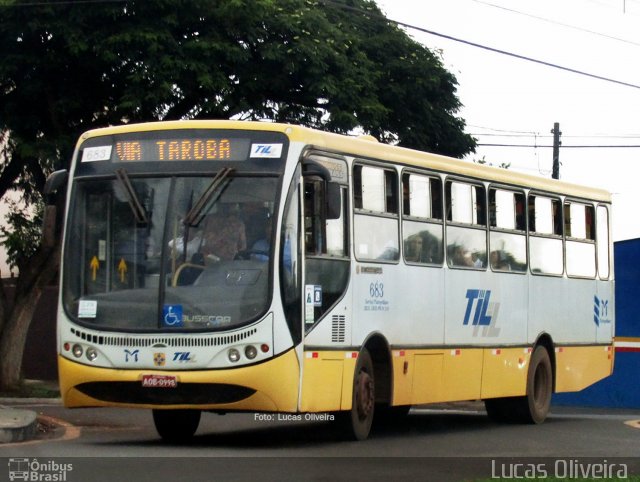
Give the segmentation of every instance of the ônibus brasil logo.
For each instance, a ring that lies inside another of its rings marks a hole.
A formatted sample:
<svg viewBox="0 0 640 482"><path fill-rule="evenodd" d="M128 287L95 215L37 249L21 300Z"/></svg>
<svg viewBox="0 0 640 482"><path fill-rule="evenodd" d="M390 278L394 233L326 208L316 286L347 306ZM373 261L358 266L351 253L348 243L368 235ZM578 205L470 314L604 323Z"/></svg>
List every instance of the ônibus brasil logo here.
<svg viewBox="0 0 640 482"><path fill-rule="evenodd" d="M9 480L12 481L16 480L33 481L48 481L63 482L67 481L67 473L73 471L73 464L69 463L59 463L53 460L42 461L35 458L9 458L8 464Z"/></svg>

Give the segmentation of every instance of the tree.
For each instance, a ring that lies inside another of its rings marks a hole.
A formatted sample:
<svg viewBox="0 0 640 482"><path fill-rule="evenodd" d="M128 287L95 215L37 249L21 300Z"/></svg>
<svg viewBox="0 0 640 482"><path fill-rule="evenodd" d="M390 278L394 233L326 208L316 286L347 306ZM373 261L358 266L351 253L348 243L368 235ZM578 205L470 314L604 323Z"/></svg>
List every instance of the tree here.
<svg viewBox="0 0 640 482"><path fill-rule="evenodd" d="M481 165L485 165L489 166L494 167L494 164L486 160L485 156L481 157L483 158L477 159L473 159L473 162ZM509 163L502 162L498 167L497 165L497 167L505 169L509 169L511 165L510 161Z"/></svg>
<svg viewBox="0 0 640 482"><path fill-rule="evenodd" d="M12 300L0 289L0 390L18 385L25 339L34 308L44 286L51 281L57 271L59 246L46 247L37 242L38 216L46 176L53 170L68 167L76 138L86 129L130 122L176 119L211 118L261 119L301 124L342 133L359 129L387 142L458 156L474 151L475 140L463 133L464 121L457 116L456 78L444 69L438 57L386 20L372 0L179 0L80 2L27 2L4 0L0 5L0 165L0 197L10 190L21 191L25 205L36 206L35 215L15 210L2 239L20 273Z"/></svg>

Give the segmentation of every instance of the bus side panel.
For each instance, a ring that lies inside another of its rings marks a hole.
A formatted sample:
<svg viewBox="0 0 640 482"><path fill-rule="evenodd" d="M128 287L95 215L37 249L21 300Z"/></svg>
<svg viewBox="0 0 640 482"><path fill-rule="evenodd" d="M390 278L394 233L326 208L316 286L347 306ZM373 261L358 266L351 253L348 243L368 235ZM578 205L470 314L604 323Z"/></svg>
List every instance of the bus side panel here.
<svg viewBox="0 0 640 482"><path fill-rule="evenodd" d="M531 276L530 289L530 301L529 305L530 319L528 333L528 340L532 345L542 333L549 333L556 346L573 343L592 344L596 342L596 325L594 321L594 297L597 287L595 280L568 279L545 276Z"/></svg>
<svg viewBox="0 0 640 482"><path fill-rule="evenodd" d="M614 283L610 281L597 281L597 294L594 298L594 322L597 321L597 339L598 343L612 343L613 338L615 331L615 306L614 302L615 294Z"/></svg>
<svg viewBox="0 0 640 482"><path fill-rule="evenodd" d="M393 392L392 405L406 405L447 401L466 400L472 400L480 397L483 349L439 349L426 351L404 350L393 350Z"/></svg>
<svg viewBox="0 0 640 482"><path fill-rule="evenodd" d="M320 412L350 410L352 405L352 396L355 368L357 360L357 352L347 351L334 351L312 352L305 352L303 378L299 412Z"/></svg>
<svg viewBox="0 0 640 482"><path fill-rule="evenodd" d="M400 405L410 405L413 403L412 396L413 376L415 370L414 365L411 361L414 357L413 353L406 350L393 350L392 357L392 364L393 382L391 404L395 406Z"/></svg>
<svg viewBox="0 0 640 482"><path fill-rule="evenodd" d="M564 392L579 391L596 382L610 375L613 369L614 354L612 346L601 346L581 347L574 346L570 347L558 347L555 354L556 362L556 392Z"/></svg>
<svg viewBox="0 0 640 482"><path fill-rule="evenodd" d="M481 383L483 368L483 349L453 349L445 351L443 378L445 382L443 385L443 397L445 401L468 400L472 400L480 398L481 388Z"/></svg>
<svg viewBox="0 0 640 482"><path fill-rule="evenodd" d="M482 376L482 383L481 398L489 398L519 396L525 395L528 368L531 355L529 349L520 347L518 348L488 348L484 350L484 356Z"/></svg>
<svg viewBox="0 0 640 482"><path fill-rule="evenodd" d="M412 399L414 404L438 402L443 401L443 397L442 393L443 385L442 375L443 371L443 353L418 353L413 356L415 368L412 387Z"/></svg>
<svg viewBox="0 0 640 482"><path fill-rule="evenodd" d="M341 409L341 404L343 396L343 377L345 354L341 351L308 352L304 354L303 371L300 407L300 412L336 411Z"/></svg>

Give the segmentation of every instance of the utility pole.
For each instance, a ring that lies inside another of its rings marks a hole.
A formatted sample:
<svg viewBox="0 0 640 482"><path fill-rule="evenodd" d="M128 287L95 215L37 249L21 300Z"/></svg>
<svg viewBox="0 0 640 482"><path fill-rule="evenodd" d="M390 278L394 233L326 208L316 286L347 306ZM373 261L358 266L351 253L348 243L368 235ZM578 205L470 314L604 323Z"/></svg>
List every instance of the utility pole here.
<svg viewBox="0 0 640 482"><path fill-rule="evenodd" d="M559 127L559 123L556 122L551 132L554 135L553 140L553 158L552 179L559 179L559 168L560 164L559 159L559 150L561 144L560 140L561 132Z"/></svg>

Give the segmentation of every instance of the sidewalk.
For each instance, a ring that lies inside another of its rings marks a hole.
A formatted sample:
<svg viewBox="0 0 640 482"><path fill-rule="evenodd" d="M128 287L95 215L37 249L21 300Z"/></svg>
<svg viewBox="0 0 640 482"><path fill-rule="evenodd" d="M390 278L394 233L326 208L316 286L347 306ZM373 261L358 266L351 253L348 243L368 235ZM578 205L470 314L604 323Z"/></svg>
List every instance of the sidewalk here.
<svg viewBox="0 0 640 482"><path fill-rule="evenodd" d="M0 444L19 442L29 440L36 436L38 426L37 415L36 411L15 407L24 404L49 403L60 399L52 398L19 398L7 397L5 398L0 398ZM57 391L57 383L52 381L42 381L28 380L24 383L34 389L39 389L52 392Z"/></svg>

